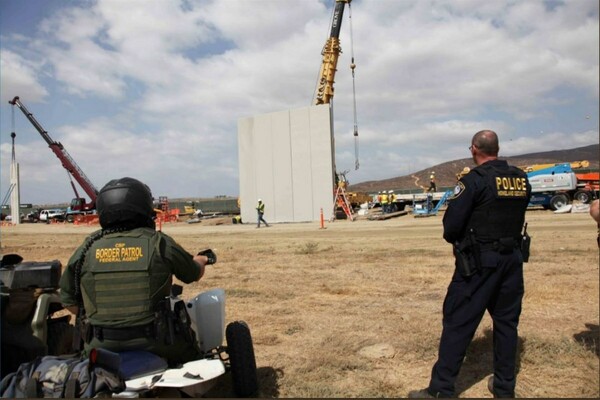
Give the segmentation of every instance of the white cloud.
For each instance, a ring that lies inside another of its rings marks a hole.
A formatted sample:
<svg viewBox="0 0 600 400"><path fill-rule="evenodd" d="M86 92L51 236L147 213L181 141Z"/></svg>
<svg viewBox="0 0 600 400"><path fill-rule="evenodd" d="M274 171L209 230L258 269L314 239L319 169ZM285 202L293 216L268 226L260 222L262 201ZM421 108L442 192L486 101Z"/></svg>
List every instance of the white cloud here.
<svg viewBox="0 0 600 400"><path fill-rule="evenodd" d="M23 95L27 104L47 101L33 110L43 123L51 115L49 128L60 139L98 187L121 172L138 176L163 195L183 195L191 187L191 195L237 193L237 120L242 117L309 105L321 60L320 52L329 31L330 3L316 0L264 0L258 1L224 0L119 2L102 0L92 3L67 4L43 20L40 30L23 37L2 31L2 102L15 93ZM511 155L557 149L568 135L568 148L598 142L599 37L598 2L588 1L550 2L537 1L421 0L417 1L365 0L352 2L352 22L356 68L356 93L361 169L351 173L352 182L392 177L442 162L469 156L466 148L475 131L488 127L500 133L502 149ZM340 36L342 48L335 85L334 110L338 170L353 169L354 161L350 26L347 9ZM18 143L22 146L36 146L41 153L21 163L26 177L39 183L47 170L53 180L60 165L41 143ZM46 111L49 104L69 104L69 113ZM3 137L2 152L3 163L9 150ZM591 115L589 122L576 115ZM532 134L544 130L554 134Z"/></svg>
<svg viewBox="0 0 600 400"><path fill-rule="evenodd" d="M233 3L228 1L217 1L209 3L201 12L205 21L213 26L225 38L234 42L240 48L259 53L266 47L282 42L287 42L297 35L305 33L306 22L316 18L322 22L322 29L318 32L325 34L328 13L323 5L317 1L296 1L263 0L259 1L241 1Z"/></svg>
<svg viewBox="0 0 600 400"><path fill-rule="evenodd" d="M6 49L0 50L0 86L2 89L0 98L3 104L12 99L16 95L23 93L27 93L28 97L35 101L41 101L49 94L46 89L39 81L39 66L16 53Z"/></svg>

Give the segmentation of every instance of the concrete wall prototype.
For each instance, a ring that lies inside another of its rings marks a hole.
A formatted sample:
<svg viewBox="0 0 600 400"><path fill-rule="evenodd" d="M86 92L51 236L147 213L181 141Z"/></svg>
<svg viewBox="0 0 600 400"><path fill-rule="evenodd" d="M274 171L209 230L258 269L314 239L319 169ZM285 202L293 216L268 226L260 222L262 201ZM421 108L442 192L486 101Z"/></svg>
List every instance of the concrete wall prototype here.
<svg viewBox="0 0 600 400"><path fill-rule="evenodd" d="M328 105L320 105L244 118L238 121L238 142L241 215L244 223L256 223L257 214L255 209L259 198L265 203L265 218L267 222L296 222L319 221L321 207L325 216L329 217L333 209L334 172L330 114Z"/></svg>

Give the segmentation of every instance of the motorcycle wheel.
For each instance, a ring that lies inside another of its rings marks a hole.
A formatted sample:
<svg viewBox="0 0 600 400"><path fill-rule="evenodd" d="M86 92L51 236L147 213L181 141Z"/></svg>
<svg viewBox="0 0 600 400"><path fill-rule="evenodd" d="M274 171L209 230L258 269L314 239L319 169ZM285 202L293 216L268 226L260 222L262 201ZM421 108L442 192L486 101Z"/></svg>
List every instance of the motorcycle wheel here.
<svg viewBox="0 0 600 400"><path fill-rule="evenodd" d="M64 318L48 319L47 334L48 355L58 355L69 354L74 352L72 344L73 344L73 339L74 327L69 324L69 317Z"/></svg>
<svg viewBox="0 0 600 400"><path fill-rule="evenodd" d="M244 321L236 321L227 325L226 330L227 352L229 356L234 391L238 397L248 397L254 395L258 390L258 385L257 370L252 340L249 327Z"/></svg>

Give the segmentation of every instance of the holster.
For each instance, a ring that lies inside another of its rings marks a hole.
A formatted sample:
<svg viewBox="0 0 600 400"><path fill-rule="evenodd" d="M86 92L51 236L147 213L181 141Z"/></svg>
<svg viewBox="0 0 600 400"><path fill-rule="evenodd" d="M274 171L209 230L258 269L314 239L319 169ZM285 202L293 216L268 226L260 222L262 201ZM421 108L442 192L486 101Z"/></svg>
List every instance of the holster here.
<svg viewBox="0 0 600 400"><path fill-rule="evenodd" d="M171 309L171 300L167 297L159 302L158 310L155 314L155 328L156 336L157 340L164 331L164 341L166 345L172 345L182 338L189 343L193 343L195 339L191 324L185 305L184 301L179 301L175 303L173 309Z"/></svg>
<svg viewBox="0 0 600 400"><path fill-rule="evenodd" d="M170 298L166 297L158 303L157 310L155 314L155 336L158 340L164 332L165 333L164 337L164 341L166 345L172 345L175 341L175 316L172 310L171 311Z"/></svg>
<svg viewBox="0 0 600 400"><path fill-rule="evenodd" d="M481 262L480 247L475 239L474 232L471 230L463 240L454 244L453 247L453 251L456 261L456 267L461 276L467 278L473 275L481 269Z"/></svg>
<svg viewBox="0 0 600 400"><path fill-rule="evenodd" d="M178 301L174 306L174 312L176 319L176 330L184 339L188 343L194 343L194 336L193 331L191 327L191 322L188 315L185 305L184 301Z"/></svg>

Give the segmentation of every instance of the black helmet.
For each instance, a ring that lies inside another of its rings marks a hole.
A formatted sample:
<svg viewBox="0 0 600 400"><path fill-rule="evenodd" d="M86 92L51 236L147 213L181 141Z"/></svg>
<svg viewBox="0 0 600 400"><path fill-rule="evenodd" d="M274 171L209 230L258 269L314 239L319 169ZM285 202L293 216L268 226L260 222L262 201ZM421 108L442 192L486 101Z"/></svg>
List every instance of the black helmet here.
<svg viewBox="0 0 600 400"><path fill-rule="evenodd" d="M100 191L96 201L100 224L103 229L121 227L131 229L139 227L155 227L153 219L154 214L153 203L153 198L150 190L147 185L134 178L125 177L120 179L110 180Z"/></svg>

